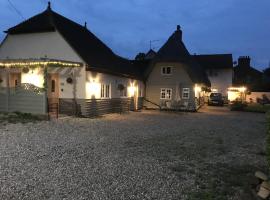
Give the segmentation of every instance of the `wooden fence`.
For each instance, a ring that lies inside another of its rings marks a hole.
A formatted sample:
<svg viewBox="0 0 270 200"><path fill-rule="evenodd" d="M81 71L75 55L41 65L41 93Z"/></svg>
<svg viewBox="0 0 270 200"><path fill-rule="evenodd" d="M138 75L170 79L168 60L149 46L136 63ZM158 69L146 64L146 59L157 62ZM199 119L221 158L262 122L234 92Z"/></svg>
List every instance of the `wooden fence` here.
<svg viewBox="0 0 270 200"><path fill-rule="evenodd" d="M61 114L74 115L81 115L86 117L90 117L90 118L112 113L123 113L135 110L134 102L135 104L134 98L115 98L111 99L86 99L88 100L80 99L76 99L76 101L73 99L59 99L59 113ZM137 109L139 110L143 108L143 98L141 97L142 98L138 98L136 103L137 105Z"/></svg>
<svg viewBox="0 0 270 200"><path fill-rule="evenodd" d="M0 91L0 111L3 112L14 112L16 111L25 113L40 114L46 114L47 109L46 102L45 93L38 88L36 88L32 86L26 85L22 85L21 87L11 88L1 88Z"/></svg>

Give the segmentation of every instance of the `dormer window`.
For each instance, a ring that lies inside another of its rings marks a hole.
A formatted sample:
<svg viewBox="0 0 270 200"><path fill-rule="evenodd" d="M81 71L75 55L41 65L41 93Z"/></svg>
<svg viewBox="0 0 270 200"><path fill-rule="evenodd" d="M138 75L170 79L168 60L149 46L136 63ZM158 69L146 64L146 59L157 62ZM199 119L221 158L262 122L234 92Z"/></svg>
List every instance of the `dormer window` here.
<svg viewBox="0 0 270 200"><path fill-rule="evenodd" d="M164 66L162 67L161 68L161 74L164 75L171 75L172 73L172 66Z"/></svg>

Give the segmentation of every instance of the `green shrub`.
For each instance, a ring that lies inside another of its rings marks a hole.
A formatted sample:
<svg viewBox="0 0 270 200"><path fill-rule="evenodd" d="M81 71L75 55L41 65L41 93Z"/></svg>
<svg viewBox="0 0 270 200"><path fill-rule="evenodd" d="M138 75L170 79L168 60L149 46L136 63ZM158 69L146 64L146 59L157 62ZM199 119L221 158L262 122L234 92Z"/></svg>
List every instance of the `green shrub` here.
<svg viewBox="0 0 270 200"><path fill-rule="evenodd" d="M230 107L231 111L244 111L244 110L247 106L247 104L239 101L234 102L233 105L232 103Z"/></svg>
<svg viewBox="0 0 270 200"><path fill-rule="evenodd" d="M270 171L270 110L267 114L267 137L266 148L267 160L268 164L268 168Z"/></svg>

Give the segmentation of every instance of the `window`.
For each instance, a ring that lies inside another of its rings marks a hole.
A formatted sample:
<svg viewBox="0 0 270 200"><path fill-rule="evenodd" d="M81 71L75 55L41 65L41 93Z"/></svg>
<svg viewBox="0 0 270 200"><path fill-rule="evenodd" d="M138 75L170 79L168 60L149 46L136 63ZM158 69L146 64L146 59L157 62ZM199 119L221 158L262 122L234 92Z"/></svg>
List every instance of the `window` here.
<svg viewBox="0 0 270 200"><path fill-rule="evenodd" d="M189 97L190 89L188 88L183 88L182 91L182 98L185 99L189 99Z"/></svg>
<svg viewBox="0 0 270 200"><path fill-rule="evenodd" d="M109 84L102 84L101 87L101 98L106 99L110 98L110 92L111 94L110 89L111 88Z"/></svg>
<svg viewBox="0 0 270 200"><path fill-rule="evenodd" d="M127 88L125 85L124 87L121 91L120 89L120 97L124 98L127 97Z"/></svg>
<svg viewBox="0 0 270 200"><path fill-rule="evenodd" d="M172 67L170 66L166 66L168 67L162 67L161 70L161 74L164 75L171 75L172 73Z"/></svg>
<svg viewBox="0 0 270 200"><path fill-rule="evenodd" d="M172 97L172 89L168 88L162 88L161 90L160 99L165 99L170 100Z"/></svg>
<svg viewBox="0 0 270 200"><path fill-rule="evenodd" d="M51 92L54 93L55 91L55 80L52 80L51 83Z"/></svg>

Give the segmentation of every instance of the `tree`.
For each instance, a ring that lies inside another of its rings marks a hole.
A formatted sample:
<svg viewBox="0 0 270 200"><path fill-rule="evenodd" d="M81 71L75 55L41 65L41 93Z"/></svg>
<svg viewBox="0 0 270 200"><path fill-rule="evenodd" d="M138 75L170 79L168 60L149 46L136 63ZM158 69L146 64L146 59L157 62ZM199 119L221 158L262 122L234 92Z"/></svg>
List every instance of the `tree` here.
<svg viewBox="0 0 270 200"><path fill-rule="evenodd" d="M135 60L144 60L146 55L144 54L146 53L140 53L136 55Z"/></svg>

